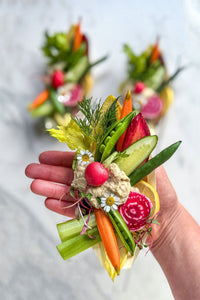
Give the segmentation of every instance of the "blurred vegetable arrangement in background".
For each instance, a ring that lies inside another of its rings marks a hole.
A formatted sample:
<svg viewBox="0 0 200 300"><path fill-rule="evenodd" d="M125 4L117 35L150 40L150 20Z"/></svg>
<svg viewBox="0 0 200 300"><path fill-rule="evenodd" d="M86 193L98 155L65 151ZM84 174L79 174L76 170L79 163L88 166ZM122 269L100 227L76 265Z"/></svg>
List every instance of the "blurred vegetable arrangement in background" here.
<svg viewBox="0 0 200 300"><path fill-rule="evenodd" d="M159 38L154 45L150 45L145 51L138 55L136 55L129 45L125 44L124 47L124 51L127 56L128 60L127 65L127 78L120 86L119 90L124 94L127 89L130 89L134 108L139 110L144 115L145 119L154 124L157 124L160 119L165 115L172 103L174 98L174 93L172 88L170 84L179 74L185 67L178 67L176 71L170 77L168 74L166 65L159 44Z"/></svg>
<svg viewBox="0 0 200 300"><path fill-rule="evenodd" d="M45 41L42 47L43 53L47 59L48 64L46 70L44 78L45 87L43 91L40 92L29 106L29 111L32 117L42 118L47 129L54 127L57 125L67 125L70 119L70 114L75 114L77 111L78 104L88 93L92 87L93 81L90 71L96 65L104 61L107 57L105 56L93 63L90 62L89 55L89 44L87 36L82 33L80 21L77 25L72 25L67 33L63 32L58 32L52 35L45 33Z"/></svg>

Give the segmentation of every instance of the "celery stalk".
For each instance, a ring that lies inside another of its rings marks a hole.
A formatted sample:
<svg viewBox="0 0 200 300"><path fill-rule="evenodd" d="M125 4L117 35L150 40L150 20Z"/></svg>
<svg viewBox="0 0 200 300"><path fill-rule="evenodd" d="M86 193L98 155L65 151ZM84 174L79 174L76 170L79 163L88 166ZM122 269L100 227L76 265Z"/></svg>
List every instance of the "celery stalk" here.
<svg viewBox="0 0 200 300"><path fill-rule="evenodd" d="M84 223L82 219L78 220L77 219L73 219L66 222L57 224L57 227L58 233L62 242L66 241L66 240L75 236L78 234L80 234L83 228L84 224ZM96 226L96 222L95 217L93 213L91 213L88 225L92 227ZM85 217L84 215L85 222L87 219L88 215L87 215Z"/></svg>
<svg viewBox="0 0 200 300"><path fill-rule="evenodd" d="M58 245L57 244L57 249L60 254L64 260L66 260L89 248L93 246L101 240L97 227L92 228L94 229L88 230L88 233L92 236L96 238L94 239L90 238L87 234L81 235L77 235L73 237Z"/></svg>

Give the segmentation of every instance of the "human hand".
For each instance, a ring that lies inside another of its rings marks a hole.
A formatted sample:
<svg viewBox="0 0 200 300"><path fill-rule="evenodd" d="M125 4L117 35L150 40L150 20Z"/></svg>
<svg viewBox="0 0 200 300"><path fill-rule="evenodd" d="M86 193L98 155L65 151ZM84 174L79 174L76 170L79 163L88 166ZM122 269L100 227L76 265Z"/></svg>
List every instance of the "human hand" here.
<svg viewBox="0 0 200 300"><path fill-rule="evenodd" d="M170 232L177 217L180 213L182 208L179 201L178 200L177 195L171 183L163 166L159 166L155 171L156 177L156 187L158 194L160 202L160 211L158 216L157 219L160 224L160 226L158 226L154 224L152 224L152 234L154 243L153 244L152 250L160 245L166 238Z"/></svg>
<svg viewBox="0 0 200 300"><path fill-rule="evenodd" d="M72 164L74 156L73 152L50 151L46 151L41 153L39 157L39 163L33 163L27 166L25 170L26 176L34 179L31 184L31 188L32 192L42 196L46 197L45 202L46 207L51 210L57 213L65 215L71 217L75 217L75 206L67 208L66 207L71 205L75 200L69 195L70 186L73 179L73 175Z"/></svg>
<svg viewBox="0 0 200 300"><path fill-rule="evenodd" d="M69 194L70 186L73 179L73 175L72 164L74 156L74 152L47 151L40 154L39 159L39 164L33 163L26 167L25 174L30 178L34 179L31 185L32 192L40 195L46 197L45 202L46 207L51 210L69 217L75 217L75 206L67 208L69 206L74 203L74 199ZM160 226L152 224L153 248L156 246L157 242L166 235L175 218L179 211L179 204L176 193L163 167L156 168L156 176L157 190L160 201L160 212L157 218L160 224Z"/></svg>

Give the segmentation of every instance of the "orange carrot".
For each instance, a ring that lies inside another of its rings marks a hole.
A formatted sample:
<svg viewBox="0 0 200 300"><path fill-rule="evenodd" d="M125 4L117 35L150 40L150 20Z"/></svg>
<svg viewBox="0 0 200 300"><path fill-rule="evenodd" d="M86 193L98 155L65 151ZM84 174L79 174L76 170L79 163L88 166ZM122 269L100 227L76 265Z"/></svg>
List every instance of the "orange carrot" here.
<svg viewBox="0 0 200 300"><path fill-rule="evenodd" d="M46 101L49 97L49 91L47 90L45 90L41 92L33 101L29 107L29 110L32 110L39 106Z"/></svg>
<svg viewBox="0 0 200 300"><path fill-rule="evenodd" d="M150 65L154 63L160 56L161 52L160 54L159 43L159 42L157 39L157 41L153 48L150 59Z"/></svg>
<svg viewBox="0 0 200 300"><path fill-rule="evenodd" d="M75 30L75 34L73 47L73 51L74 51L78 50L82 42L81 26L80 21L76 26Z"/></svg>
<svg viewBox="0 0 200 300"><path fill-rule="evenodd" d="M120 255L115 234L113 228L112 224L109 218L106 214L106 213L99 209L94 208L94 212L98 229L104 246L105 250L110 261L113 266L118 274L119 274L120 270Z"/></svg>
<svg viewBox="0 0 200 300"><path fill-rule="evenodd" d="M132 112L133 106L132 107L132 102L130 90L129 89L127 93L122 107L120 119L124 118L127 115L131 112ZM121 137L119 139L117 143L117 151L121 151L123 143L125 137L126 131L125 131Z"/></svg>

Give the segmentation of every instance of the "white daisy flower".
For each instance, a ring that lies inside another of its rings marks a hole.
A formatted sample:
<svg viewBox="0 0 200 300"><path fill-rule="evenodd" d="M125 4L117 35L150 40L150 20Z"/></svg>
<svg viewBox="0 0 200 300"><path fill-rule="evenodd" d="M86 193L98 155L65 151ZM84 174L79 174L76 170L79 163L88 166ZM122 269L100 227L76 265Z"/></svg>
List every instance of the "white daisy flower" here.
<svg viewBox="0 0 200 300"><path fill-rule="evenodd" d="M74 87L74 84L68 83L70 84L66 84L62 86L57 89L57 100L62 103L64 104L65 103L69 101L71 96L71 91Z"/></svg>
<svg viewBox="0 0 200 300"><path fill-rule="evenodd" d="M94 159L92 153L87 150L85 151L86 150L81 150L79 154L77 155L77 159L78 163L84 166L84 165L88 165L90 163L94 161Z"/></svg>
<svg viewBox="0 0 200 300"><path fill-rule="evenodd" d="M107 197L103 197L99 198L101 199L101 206L104 210L104 211L108 213L109 212L111 211L109 210L116 210L118 209L118 205L122 204L120 202L120 198L115 195L112 193Z"/></svg>

